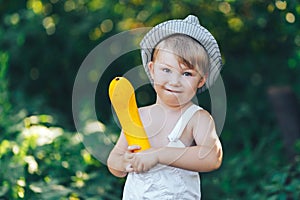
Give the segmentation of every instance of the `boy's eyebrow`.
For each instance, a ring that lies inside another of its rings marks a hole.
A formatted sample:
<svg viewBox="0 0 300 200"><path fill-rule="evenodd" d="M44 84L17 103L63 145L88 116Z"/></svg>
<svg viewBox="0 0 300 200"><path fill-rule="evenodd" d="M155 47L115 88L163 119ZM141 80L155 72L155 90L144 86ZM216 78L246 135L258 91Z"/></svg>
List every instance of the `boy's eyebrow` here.
<svg viewBox="0 0 300 200"><path fill-rule="evenodd" d="M187 67L186 65L179 63L180 69L184 71L185 70L194 71L199 72L195 69L192 69ZM167 65L165 66L172 68L176 68L174 67L173 66L166 63L156 62L158 64L163 65Z"/></svg>
<svg viewBox="0 0 300 200"><path fill-rule="evenodd" d="M180 68L183 70L187 70L196 71L194 68L190 68L184 64L180 64Z"/></svg>
<svg viewBox="0 0 300 200"><path fill-rule="evenodd" d="M169 67L174 68L173 66L165 63L157 62L156 63L161 65L165 65Z"/></svg>

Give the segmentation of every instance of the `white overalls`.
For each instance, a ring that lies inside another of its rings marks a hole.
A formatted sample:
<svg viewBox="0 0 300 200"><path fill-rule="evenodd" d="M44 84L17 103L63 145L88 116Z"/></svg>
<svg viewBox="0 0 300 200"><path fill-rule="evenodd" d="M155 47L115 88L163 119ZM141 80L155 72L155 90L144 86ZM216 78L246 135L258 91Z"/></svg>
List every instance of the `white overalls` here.
<svg viewBox="0 0 300 200"><path fill-rule="evenodd" d="M197 200L201 199L200 182L200 178L199 173L169 166L159 164L147 172L138 174L133 172L128 174L123 193L123 200ZM171 147L175 147L182 148L186 146L179 140L181 136L184 129L194 113L202 108L196 105L192 105L186 110L180 118L172 131L169 135L168 138L170 142L167 146Z"/></svg>

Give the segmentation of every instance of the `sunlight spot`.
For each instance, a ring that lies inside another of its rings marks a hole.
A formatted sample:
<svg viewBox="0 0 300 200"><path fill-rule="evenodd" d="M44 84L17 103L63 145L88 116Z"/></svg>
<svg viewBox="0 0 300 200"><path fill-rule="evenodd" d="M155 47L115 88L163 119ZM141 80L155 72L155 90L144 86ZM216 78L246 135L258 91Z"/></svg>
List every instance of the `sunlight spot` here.
<svg viewBox="0 0 300 200"><path fill-rule="evenodd" d="M10 141L6 140L2 140L4 141L1 141L0 146L0 159L1 157L1 156L5 154L11 147Z"/></svg>
<svg viewBox="0 0 300 200"><path fill-rule="evenodd" d="M285 10L287 7L287 2L285 1L277 0L275 3L276 7L280 10Z"/></svg>
<svg viewBox="0 0 300 200"><path fill-rule="evenodd" d="M116 141L117 143L117 141L119 137L119 136L112 134L110 134L110 137L111 141L115 143Z"/></svg>
<svg viewBox="0 0 300 200"><path fill-rule="evenodd" d="M44 115L39 115L39 121L43 123L53 123L53 121L54 121L52 116L50 115L42 114Z"/></svg>
<svg viewBox="0 0 300 200"><path fill-rule="evenodd" d="M38 164L33 156L26 156L24 159L24 160L28 165L28 171L31 175L32 174L38 171Z"/></svg>
<svg viewBox="0 0 300 200"><path fill-rule="evenodd" d="M25 187L26 185L25 180L21 179L20 179L18 180L17 181L17 185L22 186L20 187Z"/></svg>
<svg viewBox="0 0 300 200"><path fill-rule="evenodd" d="M104 194L105 193L105 189L101 187L97 187L97 192L100 194Z"/></svg>
<svg viewBox="0 0 300 200"><path fill-rule="evenodd" d="M132 3L136 6L141 5L145 2L142 0L132 0Z"/></svg>
<svg viewBox="0 0 300 200"><path fill-rule="evenodd" d="M30 186L29 184L29 187L33 192L38 193L42 193L43 192L42 188L31 184Z"/></svg>
<svg viewBox="0 0 300 200"><path fill-rule="evenodd" d="M287 22L292 23L296 22L295 21L295 15L293 13L289 12L287 13L285 18Z"/></svg>
<svg viewBox="0 0 300 200"><path fill-rule="evenodd" d="M70 196L68 200L80 200L80 198L75 196ZM72 195L73 195L73 194L72 193Z"/></svg>
<svg viewBox="0 0 300 200"><path fill-rule="evenodd" d="M89 179L89 175L88 174L81 171L77 171L76 173L76 177L75 178L74 176L70 178L75 182L75 186L79 188L83 187L85 184L85 182L84 181Z"/></svg>
<svg viewBox="0 0 300 200"><path fill-rule="evenodd" d="M113 27L113 23L112 20L108 19L107 19L103 21L100 26L102 32L105 33L110 32L111 31Z"/></svg>
<svg viewBox="0 0 300 200"><path fill-rule="evenodd" d="M54 140L56 138L60 136L63 132L61 128L48 128L44 126L39 125L35 125L24 129L22 132L22 135L25 139L36 138L36 143L38 146L42 146L47 144L51 144Z"/></svg>
<svg viewBox="0 0 300 200"><path fill-rule="evenodd" d="M49 183L53 180L48 176L47 175L44 179L44 181L47 183Z"/></svg>
<svg viewBox="0 0 300 200"><path fill-rule="evenodd" d="M241 19L237 17L233 17L235 18L231 18L228 22L229 26L232 30L239 32L237 31L240 31L244 24L243 23Z"/></svg>
<svg viewBox="0 0 300 200"><path fill-rule="evenodd" d="M229 3L227 2L221 2L218 7L219 9L222 13L226 14L230 13L231 9L231 7Z"/></svg>
<svg viewBox="0 0 300 200"><path fill-rule="evenodd" d="M81 171L77 171L76 174L77 177L83 179L84 180L88 180L89 179L89 175L86 173Z"/></svg>
<svg viewBox="0 0 300 200"><path fill-rule="evenodd" d="M275 8L273 4L269 4L267 8L268 12L273 12Z"/></svg>
<svg viewBox="0 0 300 200"><path fill-rule="evenodd" d="M61 163L64 168L69 168L69 163L66 161L64 161Z"/></svg>
<svg viewBox="0 0 300 200"><path fill-rule="evenodd" d="M81 172L83 171L76 171L76 175L77 177L81 177L83 173Z"/></svg>
<svg viewBox="0 0 300 200"><path fill-rule="evenodd" d="M126 19L125 19L118 23L118 28L121 30L127 30L133 28L133 26L135 22L136 21L132 18L128 18Z"/></svg>
<svg viewBox="0 0 300 200"><path fill-rule="evenodd" d="M27 7L33 10L34 13L39 14L43 12L43 5L41 1L37 0L29 0L27 3Z"/></svg>
<svg viewBox="0 0 300 200"><path fill-rule="evenodd" d="M79 142L83 141L83 137L85 137L80 133L76 134L71 138L71 143L75 145L81 143Z"/></svg>
<svg viewBox="0 0 300 200"><path fill-rule="evenodd" d="M96 27L91 33L90 31L89 38L92 40L96 40L100 38L102 34L102 32L99 27Z"/></svg>
<svg viewBox="0 0 300 200"><path fill-rule="evenodd" d="M38 151L37 156L38 160L39 158L40 160L45 158L45 152L41 150L42 151Z"/></svg>
<svg viewBox="0 0 300 200"><path fill-rule="evenodd" d="M87 134L89 134L97 132L104 132L105 130L105 125L98 121L95 121L91 122L87 122L86 126L84 128L84 132Z"/></svg>
<svg viewBox="0 0 300 200"><path fill-rule="evenodd" d="M18 145L13 145L12 150L12 151L14 154L18 154L20 151L20 149Z"/></svg>
<svg viewBox="0 0 300 200"><path fill-rule="evenodd" d="M55 20L51 17L47 17L43 19L43 25L46 30L47 34L50 35L54 34L56 29L54 21Z"/></svg>
<svg viewBox="0 0 300 200"><path fill-rule="evenodd" d="M120 3L114 5L114 13L119 14L123 13L126 8L123 4L118 4Z"/></svg>
<svg viewBox="0 0 300 200"><path fill-rule="evenodd" d="M75 184L77 186L75 187L82 188L84 185L85 187L85 182L82 180L77 180Z"/></svg>
<svg viewBox="0 0 300 200"><path fill-rule="evenodd" d="M37 116L32 116L28 117L28 118L30 122L30 124L38 124L39 120Z"/></svg>
<svg viewBox="0 0 300 200"><path fill-rule="evenodd" d="M20 198L24 198L25 194L25 191L23 187L18 187L18 191L17 189L18 192L17 193Z"/></svg>
<svg viewBox="0 0 300 200"><path fill-rule="evenodd" d="M149 16L150 15L149 11L145 10L143 10L139 12L137 16L137 19L141 21L145 21Z"/></svg>
<svg viewBox="0 0 300 200"><path fill-rule="evenodd" d="M92 158L91 154L87 151L86 150L82 150L81 153L82 156L86 164L87 163L91 163L92 162Z"/></svg>
<svg viewBox="0 0 300 200"><path fill-rule="evenodd" d="M74 1L70 0L67 0L64 5L64 10L67 12L69 12L75 9L76 9L76 5Z"/></svg>
<svg viewBox="0 0 300 200"><path fill-rule="evenodd" d="M19 23L20 19L20 17L18 13L14 13L16 14L11 15L10 20L11 24L15 25Z"/></svg>
<svg viewBox="0 0 300 200"><path fill-rule="evenodd" d="M101 0L93 0L89 1L88 5L90 10L93 11L99 10L100 9L105 5L105 1Z"/></svg>
<svg viewBox="0 0 300 200"><path fill-rule="evenodd" d="M56 154L53 154L54 159L59 161L60 159L61 161L61 155L58 153L54 153Z"/></svg>

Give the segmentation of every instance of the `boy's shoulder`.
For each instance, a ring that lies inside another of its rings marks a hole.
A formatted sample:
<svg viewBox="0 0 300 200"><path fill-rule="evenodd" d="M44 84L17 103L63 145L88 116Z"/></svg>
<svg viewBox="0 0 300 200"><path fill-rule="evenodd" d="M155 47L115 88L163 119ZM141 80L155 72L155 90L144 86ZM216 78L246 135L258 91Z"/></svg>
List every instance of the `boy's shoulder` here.
<svg viewBox="0 0 300 200"><path fill-rule="evenodd" d="M214 121L213 118L209 112L201 107L200 106L201 110L200 108L199 110L195 112L194 116L192 117L192 121L194 121L195 123L204 122L202 123L207 123L212 121L212 122Z"/></svg>

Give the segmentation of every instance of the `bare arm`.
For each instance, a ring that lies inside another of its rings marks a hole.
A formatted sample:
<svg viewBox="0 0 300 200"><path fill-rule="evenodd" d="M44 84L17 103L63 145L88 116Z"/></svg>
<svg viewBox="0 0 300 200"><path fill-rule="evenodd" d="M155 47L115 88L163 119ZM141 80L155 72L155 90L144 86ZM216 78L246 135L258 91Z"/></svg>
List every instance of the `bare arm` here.
<svg viewBox="0 0 300 200"><path fill-rule="evenodd" d="M149 165L154 166L158 163L188 170L192 171L203 172L207 172L215 170L219 168L222 162L222 151L221 144L218 142L210 148L198 146L194 146L182 148L170 147L165 147L154 149L136 154L133 163L133 171L138 172L143 172L149 170ZM203 148L207 148L207 153L203 152Z"/></svg>
<svg viewBox="0 0 300 200"><path fill-rule="evenodd" d="M175 148L167 147L161 148L158 152L158 162L162 164L184 169L192 171L203 172L208 172L219 168L221 164L222 160L222 152L221 145L217 144L212 147L210 152L204 157L203 157L201 152L203 151L201 146L195 146L183 148Z"/></svg>
<svg viewBox="0 0 300 200"><path fill-rule="evenodd" d="M127 167L130 163L133 157L132 153L131 152L127 150L127 142L123 133L121 133L119 138L116 144L110 153L107 161L107 165L110 172L117 177L124 177L127 175L128 169L126 169Z"/></svg>
<svg viewBox="0 0 300 200"><path fill-rule="evenodd" d="M183 148L163 147L155 149L153 148L147 151L135 154L132 164L134 172L142 172L146 171L151 167L158 163L188 170L202 172L206 172L214 170L220 167L222 160L223 154L222 147L217 134L216 134L214 122L210 115L205 111L200 112L195 114L195 115L191 122L189 122L193 124L193 135L196 146L192 146Z"/></svg>

